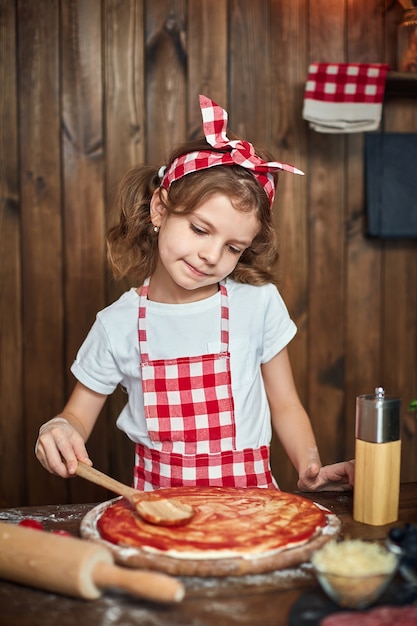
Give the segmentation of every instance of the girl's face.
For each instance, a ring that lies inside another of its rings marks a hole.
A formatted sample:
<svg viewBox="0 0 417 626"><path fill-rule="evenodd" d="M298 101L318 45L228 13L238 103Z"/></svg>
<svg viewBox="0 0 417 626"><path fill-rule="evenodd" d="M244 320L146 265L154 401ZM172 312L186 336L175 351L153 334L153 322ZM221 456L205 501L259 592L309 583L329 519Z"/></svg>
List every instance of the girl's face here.
<svg viewBox="0 0 417 626"><path fill-rule="evenodd" d="M244 250L250 246L260 227L255 212L243 212L234 208L228 197L218 193L197 207L192 213L184 215L167 214L160 201L157 191L151 200L151 215L152 223L160 228L158 237L159 259L150 284L149 295L151 299L166 302L186 302L199 300L216 293L218 283L232 272Z"/></svg>

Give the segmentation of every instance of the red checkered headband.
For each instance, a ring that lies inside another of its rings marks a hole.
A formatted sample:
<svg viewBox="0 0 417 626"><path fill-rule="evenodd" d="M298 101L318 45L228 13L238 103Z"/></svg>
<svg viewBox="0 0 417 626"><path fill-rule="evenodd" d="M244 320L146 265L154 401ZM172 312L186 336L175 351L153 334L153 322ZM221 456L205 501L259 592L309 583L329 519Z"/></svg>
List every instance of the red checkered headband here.
<svg viewBox="0 0 417 626"><path fill-rule="evenodd" d="M267 162L255 154L255 150L252 144L242 140L229 140L226 134L228 116L225 110L204 95L200 95L199 99L203 122L203 128L206 140L215 150L223 150L224 152L206 150L187 153L176 158L167 169L161 168L160 173L162 187L168 190L173 182L190 173L221 165L238 165L250 171L257 179L263 187L270 201L271 209L273 203L275 192L274 180L271 172L283 170L296 174L303 174L303 172L291 165L278 162Z"/></svg>

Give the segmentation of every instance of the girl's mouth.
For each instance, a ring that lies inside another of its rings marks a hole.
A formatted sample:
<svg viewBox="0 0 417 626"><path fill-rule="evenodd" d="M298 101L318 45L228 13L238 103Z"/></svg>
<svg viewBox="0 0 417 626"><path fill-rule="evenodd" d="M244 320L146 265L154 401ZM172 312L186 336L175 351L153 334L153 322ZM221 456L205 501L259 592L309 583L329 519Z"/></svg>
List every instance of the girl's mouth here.
<svg viewBox="0 0 417 626"><path fill-rule="evenodd" d="M185 264L192 273L200 277L205 277L209 274L198 269L186 261L184 261Z"/></svg>

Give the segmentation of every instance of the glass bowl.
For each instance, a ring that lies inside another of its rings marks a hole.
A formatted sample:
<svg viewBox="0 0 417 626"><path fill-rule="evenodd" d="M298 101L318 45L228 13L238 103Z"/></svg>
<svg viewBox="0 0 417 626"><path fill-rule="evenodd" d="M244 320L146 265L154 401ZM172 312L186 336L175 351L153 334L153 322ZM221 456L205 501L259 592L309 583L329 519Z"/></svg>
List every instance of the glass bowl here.
<svg viewBox="0 0 417 626"><path fill-rule="evenodd" d="M398 560L394 555L378 544L373 544L359 540L348 540L340 542L330 542L312 556L313 571L320 585L326 594L340 607L352 609L363 609L369 607L379 598L389 585L397 570Z"/></svg>
<svg viewBox="0 0 417 626"><path fill-rule="evenodd" d="M355 609L363 609L368 607L374 603L386 589L394 576L395 570L389 573L374 574L365 576L352 574L342 575L323 572L314 567L315 574L322 588L325 592L335 603L344 608Z"/></svg>

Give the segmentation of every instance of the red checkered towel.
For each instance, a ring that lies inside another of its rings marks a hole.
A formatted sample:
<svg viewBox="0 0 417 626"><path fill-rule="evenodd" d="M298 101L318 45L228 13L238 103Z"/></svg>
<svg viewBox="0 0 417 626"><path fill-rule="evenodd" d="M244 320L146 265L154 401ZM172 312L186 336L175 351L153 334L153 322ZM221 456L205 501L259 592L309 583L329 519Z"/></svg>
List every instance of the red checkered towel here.
<svg viewBox="0 0 417 626"><path fill-rule="evenodd" d="M348 133L370 131L378 129L381 120L382 108L387 73L389 66L385 64L335 63L312 63L309 68L304 97L303 118L309 122L309 126L318 132L333 133Z"/></svg>

